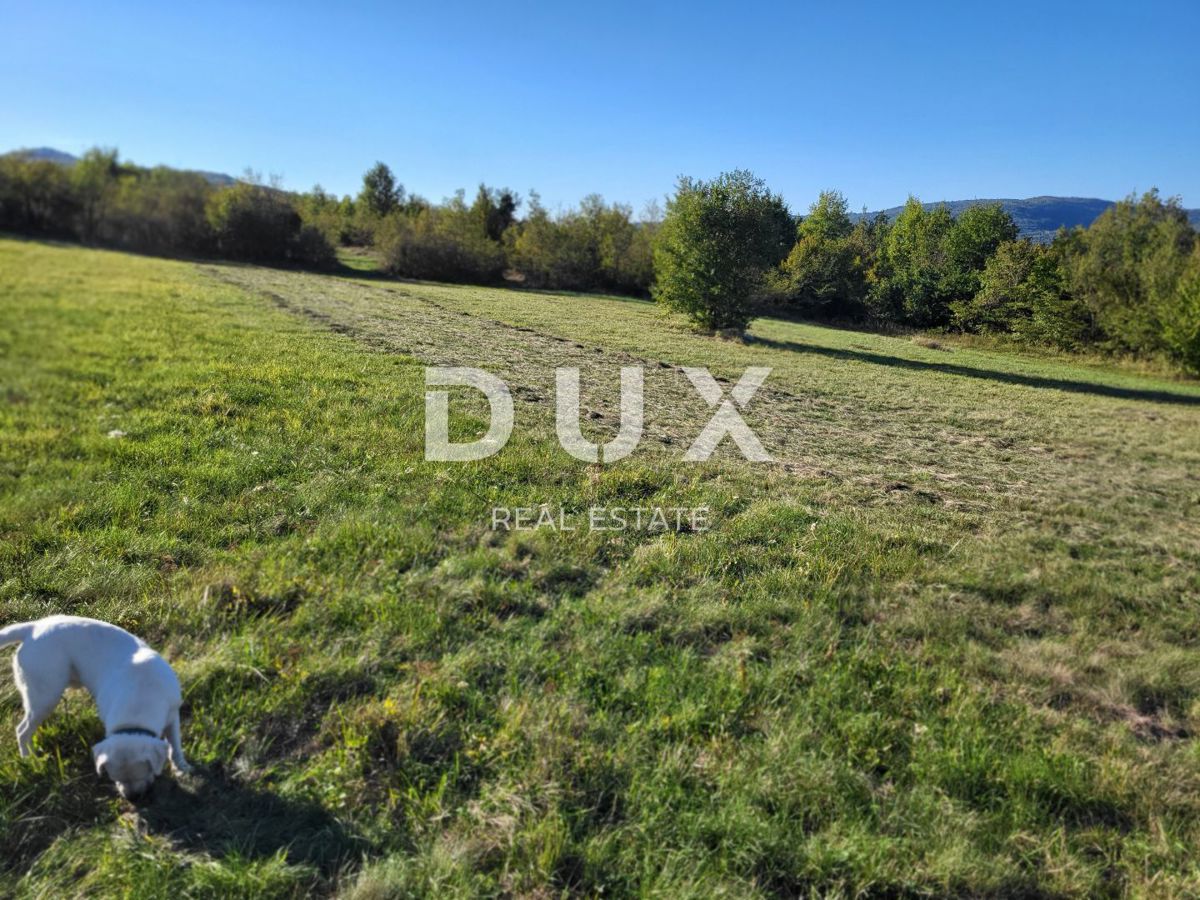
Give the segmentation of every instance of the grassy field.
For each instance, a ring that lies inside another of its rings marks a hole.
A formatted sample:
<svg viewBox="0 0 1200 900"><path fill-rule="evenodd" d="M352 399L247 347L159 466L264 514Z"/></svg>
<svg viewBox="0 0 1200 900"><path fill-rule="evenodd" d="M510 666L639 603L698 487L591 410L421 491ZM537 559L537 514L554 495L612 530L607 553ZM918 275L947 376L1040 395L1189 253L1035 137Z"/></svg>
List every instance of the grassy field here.
<svg viewBox="0 0 1200 900"><path fill-rule="evenodd" d="M89 746L103 734L86 694L71 696L39 734L40 757L21 761L11 732L19 713L10 678L0 680L0 894L31 897L523 896L1196 896L1200 884L1200 490L1200 385L1101 367L761 319L745 344L695 335L642 301L420 284L166 260L0 239L0 624L64 611L110 619L144 636L172 660L185 687L184 743L197 771L159 783L151 800L134 807L93 774ZM517 429L506 450L486 461L454 465L423 461L425 364L478 365L506 378L516 400ZM581 367L589 433L606 440L619 418L617 366L646 365L647 435L632 458L601 468L561 451L553 430L554 365ZM710 413L678 368L687 364L735 381L749 364L774 369L745 415L776 461L749 465L725 448L706 465L679 459ZM492 532L491 507L542 505L574 515L591 506L709 506L707 532Z"/></svg>

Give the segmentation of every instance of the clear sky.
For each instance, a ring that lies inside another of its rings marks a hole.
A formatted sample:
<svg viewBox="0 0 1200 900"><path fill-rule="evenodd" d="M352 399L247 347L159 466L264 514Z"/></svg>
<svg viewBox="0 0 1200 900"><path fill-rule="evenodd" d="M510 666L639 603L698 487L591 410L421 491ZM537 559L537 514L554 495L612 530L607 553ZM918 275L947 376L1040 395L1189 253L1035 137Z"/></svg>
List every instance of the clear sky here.
<svg viewBox="0 0 1200 900"><path fill-rule="evenodd" d="M377 159L387 162L409 189L435 200L483 181L525 193L535 187L550 208L571 204L590 191L640 207L669 192L678 174L708 177L730 168L750 168L800 211L824 188L841 189L853 208L897 206L911 192L926 200L1053 194L1113 198L1154 186L1200 207L1200 2L1194 1L925 3L801 2L581 2L263 3L117 3L0 1L0 149L45 145L77 153L92 145L117 146L126 159L240 174L245 168L281 175L287 187L303 190L318 182L336 193L356 192L362 172Z"/></svg>

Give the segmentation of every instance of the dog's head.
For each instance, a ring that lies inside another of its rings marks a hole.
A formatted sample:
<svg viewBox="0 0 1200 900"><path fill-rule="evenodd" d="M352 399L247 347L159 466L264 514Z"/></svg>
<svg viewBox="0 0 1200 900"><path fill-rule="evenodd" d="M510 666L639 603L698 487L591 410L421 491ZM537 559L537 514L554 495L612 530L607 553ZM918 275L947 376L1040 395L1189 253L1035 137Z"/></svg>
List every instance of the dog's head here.
<svg viewBox="0 0 1200 900"><path fill-rule="evenodd" d="M168 758L168 750L166 741L146 735L132 734L114 734L92 747L97 774L109 777L115 784L122 797L131 798L144 793L162 771Z"/></svg>

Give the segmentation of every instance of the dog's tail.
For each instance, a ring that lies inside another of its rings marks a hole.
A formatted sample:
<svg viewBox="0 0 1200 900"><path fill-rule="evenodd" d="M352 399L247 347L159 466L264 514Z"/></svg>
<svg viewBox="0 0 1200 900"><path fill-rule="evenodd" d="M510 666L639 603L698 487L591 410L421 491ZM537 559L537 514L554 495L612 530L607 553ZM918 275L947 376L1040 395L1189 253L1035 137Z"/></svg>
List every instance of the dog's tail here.
<svg viewBox="0 0 1200 900"><path fill-rule="evenodd" d="M23 642L31 636L34 627L33 623L20 623L8 626L0 630L0 647L4 647L9 645Z"/></svg>

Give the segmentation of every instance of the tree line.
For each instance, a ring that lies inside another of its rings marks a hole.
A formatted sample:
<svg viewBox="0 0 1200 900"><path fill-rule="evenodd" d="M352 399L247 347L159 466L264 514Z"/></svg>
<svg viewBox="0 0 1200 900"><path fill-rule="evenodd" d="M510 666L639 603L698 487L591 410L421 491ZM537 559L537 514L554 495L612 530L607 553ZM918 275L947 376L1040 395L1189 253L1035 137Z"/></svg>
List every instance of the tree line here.
<svg viewBox="0 0 1200 900"><path fill-rule="evenodd" d="M889 326L1009 335L1017 341L1072 350L1091 349L1164 358L1200 374L1200 239L1177 198L1162 199L1156 190L1117 202L1086 228L1062 229L1050 244L1020 239L1017 226L999 204L970 207L955 218L945 205L928 209L912 196L895 220L849 216L845 199L836 192L823 192L805 215L794 221L783 201L750 173L739 170L708 182L680 179L655 244L655 297L709 329L743 330L757 311L783 310L801 317Z"/></svg>
<svg viewBox="0 0 1200 900"><path fill-rule="evenodd" d="M232 185L215 185L198 173L122 163L114 150L93 149L71 167L11 154L0 158L0 229L176 256L205 256L326 268L336 265L336 246L372 246L386 272L401 277L481 284L518 281L535 288L649 295L709 330L743 331L755 315L770 313L865 325L1001 334L1032 344L1164 357L1200 373L1200 242L1177 198L1162 199L1156 191L1117 202L1088 228L1063 229L1049 245L1021 239L1013 219L998 205L973 206L955 216L944 206L928 209L912 197L897 218L852 216L842 194L824 191L804 215L794 217L782 199L747 171L732 171L710 181L681 178L662 216L654 206L637 221L630 207L590 195L575 207L551 213L533 193L525 205L515 192L481 185L470 201L463 191L437 205L407 191L387 165L378 162L364 174L358 195L337 197L321 189L291 193L251 175Z"/></svg>
<svg viewBox="0 0 1200 900"><path fill-rule="evenodd" d="M241 260L326 267L335 264L335 252L320 229L304 221L294 197L252 175L229 186L214 185L201 174L162 167L146 168L119 161L117 151L95 148L70 166L10 153L0 158L0 229L21 233L79 240L88 243L171 256L212 256Z"/></svg>
<svg viewBox="0 0 1200 900"><path fill-rule="evenodd" d="M232 185L214 184L200 174L163 167L145 168L121 161L115 150L95 148L70 167L16 153L0 156L0 229L172 256L208 256L267 263L285 263L327 268L335 265L338 246L371 246L378 252L384 270L396 276L486 285L513 279L538 288L648 295L654 278L652 245L655 221L636 221L631 208L590 194L576 207L551 214L533 193L523 219L516 215L523 202L514 192L481 186L470 202L463 191L437 205L407 191L385 164L378 163L365 172L358 195L338 197L317 186L307 192L289 192L250 173Z"/></svg>
<svg viewBox="0 0 1200 900"><path fill-rule="evenodd" d="M656 226L653 210L649 221L636 221L631 206L607 203L598 195L588 195L578 206L551 214L534 193L530 198L524 218L517 217L523 201L514 191L481 185L469 203L463 191L437 206L408 193L384 163L378 163L365 173L359 197L323 202L324 212L313 219L321 221L332 239L375 246L385 270L396 276L478 284L498 283L508 277L530 287L574 291L605 291L647 296L654 281L653 242Z"/></svg>

